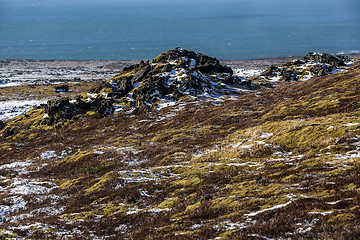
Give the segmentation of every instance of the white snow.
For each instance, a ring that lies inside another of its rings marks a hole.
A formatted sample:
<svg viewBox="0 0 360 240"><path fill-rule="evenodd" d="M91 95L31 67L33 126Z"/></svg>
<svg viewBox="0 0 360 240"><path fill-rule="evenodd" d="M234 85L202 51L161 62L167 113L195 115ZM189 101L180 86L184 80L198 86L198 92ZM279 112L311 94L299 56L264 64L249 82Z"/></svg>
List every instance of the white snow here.
<svg viewBox="0 0 360 240"><path fill-rule="evenodd" d="M0 169L12 169L16 171L20 171L27 167L31 165L31 161L26 161L24 162L14 162L10 164L5 164L1 166L0 165Z"/></svg>
<svg viewBox="0 0 360 240"><path fill-rule="evenodd" d="M277 205L270 208L265 209L255 212L247 214L244 215L250 217L255 216L261 213L265 212L270 211L284 207L290 204L291 203L293 202L291 201L288 202L284 204Z"/></svg>
<svg viewBox="0 0 360 240"><path fill-rule="evenodd" d="M96 93L90 94L92 93L88 93L86 94L92 98L96 98L97 96L97 94Z"/></svg>
<svg viewBox="0 0 360 240"><path fill-rule="evenodd" d="M159 110L166 107L174 106L176 103L175 101L171 101L163 100L162 102L158 104L158 108L157 109Z"/></svg>
<svg viewBox="0 0 360 240"><path fill-rule="evenodd" d="M57 157L56 153L54 152L56 151L47 151L42 153L41 153L40 157L43 159L47 159Z"/></svg>
<svg viewBox="0 0 360 240"><path fill-rule="evenodd" d="M171 211L171 209L167 208L162 209L158 208L155 208L147 210L147 212L156 213L167 211Z"/></svg>
<svg viewBox="0 0 360 240"><path fill-rule="evenodd" d="M324 216L329 215L333 213L333 211L328 211L324 212L308 212L308 214L318 214Z"/></svg>
<svg viewBox="0 0 360 240"><path fill-rule="evenodd" d="M196 62L193 58L192 60L191 58L189 67L195 67L196 66Z"/></svg>
<svg viewBox="0 0 360 240"><path fill-rule="evenodd" d="M12 200L11 201L12 203L10 206L6 205L0 205L0 223L4 221L4 218L8 215L12 213L26 208L26 201L20 196L14 196L6 199Z"/></svg>
<svg viewBox="0 0 360 240"><path fill-rule="evenodd" d="M274 135L272 134L274 133L262 133L262 135L258 137L263 138L268 138Z"/></svg>
<svg viewBox="0 0 360 240"><path fill-rule="evenodd" d="M257 69L252 69L242 68L238 68L240 69L235 69L234 71L234 75L244 78L248 78L253 76L260 75L262 71L263 70Z"/></svg>
<svg viewBox="0 0 360 240"><path fill-rule="evenodd" d="M13 194L25 195L36 194L46 194L50 192L55 186L56 185L50 182L40 182L32 181L27 179L19 178L12 178L12 183L7 191ZM52 187L51 188L47 187L47 186L52 185ZM46 186L42 186L42 185L46 185Z"/></svg>
<svg viewBox="0 0 360 240"><path fill-rule="evenodd" d="M360 123L348 123L344 125L342 125L346 127L355 126L359 125Z"/></svg>
<svg viewBox="0 0 360 240"><path fill-rule="evenodd" d="M10 101L0 102L0 120L7 120L18 116L24 114L28 111L31 110L34 106L46 103L46 101L32 100L24 100L22 101Z"/></svg>

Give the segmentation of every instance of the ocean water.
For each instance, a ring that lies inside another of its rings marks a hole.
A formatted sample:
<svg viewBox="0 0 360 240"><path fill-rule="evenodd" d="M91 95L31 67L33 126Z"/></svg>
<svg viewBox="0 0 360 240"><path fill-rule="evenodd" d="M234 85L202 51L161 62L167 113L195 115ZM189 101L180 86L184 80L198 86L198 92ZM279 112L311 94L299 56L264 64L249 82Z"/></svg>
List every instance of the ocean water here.
<svg viewBox="0 0 360 240"><path fill-rule="evenodd" d="M164 51L178 46L222 59L252 59L272 57L305 55L309 51L336 53L360 53L360 0L186 0L0 0L0 59L122 59L151 59Z"/></svg>

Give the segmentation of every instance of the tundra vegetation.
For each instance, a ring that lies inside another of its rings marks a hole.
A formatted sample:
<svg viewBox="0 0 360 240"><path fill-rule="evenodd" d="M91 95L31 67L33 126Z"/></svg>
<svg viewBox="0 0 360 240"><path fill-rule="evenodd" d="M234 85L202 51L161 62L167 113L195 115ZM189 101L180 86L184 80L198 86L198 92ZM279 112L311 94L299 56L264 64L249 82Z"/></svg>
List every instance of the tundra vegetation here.
<svg viewBox="0 0 360 240"><path fill-rule="evenodd" d="M221 65L214 59L186 51L186 59L179 53L183 50L175 49L161 55L150 63L142 63L126 69L120 74L73 99L55 100L1 124L0 167L0 236L5 239L256 239L356 239L360 234L360 68L358 59L344 71L328 75L315 76L305 81L288 81L268 82L273 87L264 87L264 79L244 80L232 75L232 70Z"/></svg>

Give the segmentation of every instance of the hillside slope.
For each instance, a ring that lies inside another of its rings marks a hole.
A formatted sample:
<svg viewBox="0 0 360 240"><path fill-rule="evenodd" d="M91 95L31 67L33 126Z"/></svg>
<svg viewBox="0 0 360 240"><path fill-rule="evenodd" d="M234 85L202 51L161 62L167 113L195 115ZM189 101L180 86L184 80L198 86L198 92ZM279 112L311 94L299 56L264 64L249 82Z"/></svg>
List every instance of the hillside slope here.
<svg viewBox="0 0 360 240"><path fill-rule="evenodd" d="M259 88L249 85L229 95L216 95L207 98L181 97L170 105L154 110L143 108L122 111L104 116L95 111L91 110L61 121L44 122L46 108L33 109L25 115L9 120L1 127L0 152L1 159L0 174L0 234L3 238L68 239L284 239L356 239L360 234L360 153L360 66L357 61L347 71L297 82L279 82L277 88ZM96 94L102 94L103 85L92 91ZM124 93L116 99L129 96Z"/></svg>

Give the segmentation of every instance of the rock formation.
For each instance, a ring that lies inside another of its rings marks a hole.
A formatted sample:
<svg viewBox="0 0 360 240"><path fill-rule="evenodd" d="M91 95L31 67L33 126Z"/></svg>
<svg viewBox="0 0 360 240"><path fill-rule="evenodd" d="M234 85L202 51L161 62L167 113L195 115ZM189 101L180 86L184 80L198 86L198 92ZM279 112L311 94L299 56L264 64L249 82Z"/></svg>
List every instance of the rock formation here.
<svg viewBox="0 0 360 240"><path fill-rule="evenodd" d="M328 74L346 65L349 60L348 58L341 56L336 56L325 53L324 54L316 53L308 53L303 60L294 60L286 63L279 66L272 66L265 70L261 75L254 78L258 80L283 81L289 82L290 81L307 80L312 77L317 76L323 76Z"/></svg>
<svg viewBox="0 0 360 240"><path fill-rule="evenodd" d="M79 96L73 100L67 99L53 100L42 106L48 115L42 123L49 125L75 118L89 111L97 112L99 116L105 116L112 113L117 109L119 110L142 109L156 109L160 103L179 100L181 97L190 96L196 97L201 96L211 96L230 93L233 86L244 87L252 86L249 80L243 81L238 77L233 75L233 70L229 67L221 65L217 59L198 53L179 48L175 48L161 54L153 60L146 62L142 61L138 64L127 67L119 74L104 82L84 95Z"/></svg>

